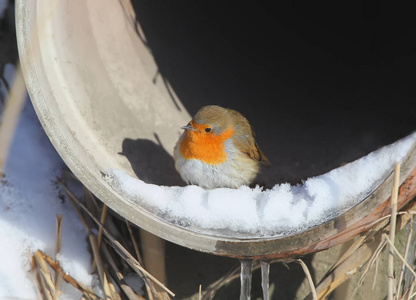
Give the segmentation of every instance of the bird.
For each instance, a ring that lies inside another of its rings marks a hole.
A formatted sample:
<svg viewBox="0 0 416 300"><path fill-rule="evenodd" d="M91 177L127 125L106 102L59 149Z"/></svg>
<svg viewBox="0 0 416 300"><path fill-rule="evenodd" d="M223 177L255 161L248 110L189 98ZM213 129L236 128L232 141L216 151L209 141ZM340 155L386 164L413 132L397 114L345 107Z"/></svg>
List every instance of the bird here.
<svg viewBox="0 0 416 300"><path fill-rule="evenodd" d="M185 130L178 140L174 148L175 168L187 184L197 185L206 189L225 188L235 188L252 183L259 171L261 165L271 165L268 159L263 153L255 140L255 134L248 120L240 113L235 110L214 105L208 105L201 108L186 126L180 127Z"/></svg>

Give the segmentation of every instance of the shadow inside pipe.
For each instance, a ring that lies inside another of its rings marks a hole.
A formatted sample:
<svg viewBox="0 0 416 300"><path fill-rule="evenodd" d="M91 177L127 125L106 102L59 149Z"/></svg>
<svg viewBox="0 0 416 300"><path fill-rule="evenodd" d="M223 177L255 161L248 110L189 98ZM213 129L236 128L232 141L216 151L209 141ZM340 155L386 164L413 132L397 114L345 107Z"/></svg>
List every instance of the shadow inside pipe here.
<svg viewBox="0 0 416 300"><path fill-rule="evenodd" d="M125 156L130 163L134 172L138 178L147 183L169 186L183 186L184 183L175 168L173 159L170 153L167 152L161 145L146 139L138 139L134 140L129 138L124 138L122 145L122 151L118 154Z"/></svg>
<svg viewBox="0 0 416 300"><path fill-rule="evenodd" d="M189 1L131 0L136 16L161 75L168 82L191 115L204 105L215 104L241 111L253 125L259 146L272 163L271 169L263 168L255 182L268 186L282 182L298 183L310 177L319 175L359 158L416 130L416 92L415 85L416 51L414 35L416 31L412 8L379 3L365 4L359 3L346 6L340 2L298 3L288 1L239 3L210 1ZM180 250L169 258L174 264L170 280L180 298L194 292L203 279L213 275L223 263L221 258L213 257L208 269L195 270L201 259L180 248L172 244L170 251ZM291 285L294 279L304 278L301 271L288 281L285 280L293 273L281 271L271 275L272 280L278 278L272 299L292 299L301 282ZM218 294L218 299L238 299L238 282L235 282L233 298L229 293ZM344 220L340 220L338 227L345 228ZM186 275L184 269L188 264L191 268ZM207 278L206 285L217 278ZM190 259L195 259L195 264L189 264Z"/></svg>
<svg viewBox="0 0 416 300"><path fill-rule="evenodd" d="M168 186L182 186L186 185L175 168L175 164L172 155L165 150L161 145L147 139L136 139L124 138L122 145L122 151L117 154L125 156L130 163L134 172L137 177L147 183ZM270 168L266 167L262 167L259 174L250 186L253 187L257 185L267 188L272 188L267 179L270 173ZM156 140L159 140L156 134L155 133Z"/></svg>
<svg viewBox="0 0 416 300"><path fill-rule="evenodd" d="M132 0L137 22L146 37L146 42L156 62L163 80L169 83L182 103L192 116L202 105L215 104L235 109L243 113L254 127L260 147L272 162L272 167L260 175L262 181L268 180L270 184L282 182L297 183L310 177L319 175L359 158L416 130L416 92L415 85L416 51L415 41L416 23L412 21L411 9L378 3L373 6L362 5L347 7L342 4L301 4L282 2L272 6L259 2L235 5L228 3L184 1L176 2Z"/></svg>

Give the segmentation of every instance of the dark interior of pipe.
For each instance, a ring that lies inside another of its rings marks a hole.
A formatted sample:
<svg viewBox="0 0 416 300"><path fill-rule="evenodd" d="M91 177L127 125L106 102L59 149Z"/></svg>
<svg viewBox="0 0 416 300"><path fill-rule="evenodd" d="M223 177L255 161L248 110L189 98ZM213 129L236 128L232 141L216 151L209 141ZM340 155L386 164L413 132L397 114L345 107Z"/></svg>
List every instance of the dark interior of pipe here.
<svg viewBox="0 0 416 300"><path fill-rule="evenodd" d="M177 1L132 0L137 19L145 35L147 43L156 61L161 77L169 83L192 116L202 105L215 104L235 109L244 114L254 127L259 145L272 163L271 168L262 170L256 182L269 186L283 182L297 183L309 177L319 175L348 162L355 160L416 130L416 52L415 41L416 23L411 9L401 4L359 2L355 4L342 2L279 2Z"/></svg>

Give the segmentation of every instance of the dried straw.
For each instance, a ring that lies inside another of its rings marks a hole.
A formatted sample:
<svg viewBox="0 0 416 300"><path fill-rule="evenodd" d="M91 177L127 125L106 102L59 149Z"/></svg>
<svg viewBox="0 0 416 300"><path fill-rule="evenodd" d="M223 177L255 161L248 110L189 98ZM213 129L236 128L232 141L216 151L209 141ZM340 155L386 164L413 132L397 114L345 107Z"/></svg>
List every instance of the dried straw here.
<svg viewBox="0 0 416 300"><path fill-rule="evenodd" d="M35 254L38 258L41 257L54 271L59 273L63 280L77 289L81 291L83 295L86 299L95 300L100 300L103 299L96 295L94 291L86 287L81 283L72 277L61 268L58 262L54 261L51 257L42 252L43 251L38 250Z"/></svg>
<svg viewBox="0 0 416 300"><path fill-rule="evenodd" d="M55 255L55 261L57 261L57 256L59 253L61 249L62 239L62 224L63 216L59 213L56 217L56 234ZM61 290L60 289L60 284L61 278L58 272L55 272L55 288L54 286L55 291L53 299L55 300L59 299L60 292L56 292Z"/></svg>
<svg viewBox="0 0 416 300"><path fill-rule="evenodd" d="M128 265L136 272L140 275L150 279L162 289L174 298L175 294L167 288L157 279L144 269L138 261L117 241L92 214L77 198L67 186L60 179L58 181L64 189L73 204L76 211L78 210L77 205L101 228L102 228L104 234L113 248ZM82 223L86 224L83 216L81 212L77 212L78 216L80 216ZM156 294L156 292L153 288L152 292ZM87 227L87 232L91 230Z"/></svg>
<svg viewBox="0 0 416 300"><path fill-rule="evenodd" d="M304 270L305 274L307 278L311 289L312 295L314 300L318 300L317 292L312 278L309 270L306 264L300 259L296 259L295 261L301 265L303 270Z"/></svg>
<svg viewBox="0 0 416 300"><path fill-rule="evenodd" d="M393 264L394 260L394 256L393 252L395 249L394 245L396 229L397 207L398 191L399 187L400 171L400 164L396 164L394 174L394 180L391 197L391 207L390 230L389 246L388 265L388 300L393 300L396 291L394 283L394 266Z"/></svg>

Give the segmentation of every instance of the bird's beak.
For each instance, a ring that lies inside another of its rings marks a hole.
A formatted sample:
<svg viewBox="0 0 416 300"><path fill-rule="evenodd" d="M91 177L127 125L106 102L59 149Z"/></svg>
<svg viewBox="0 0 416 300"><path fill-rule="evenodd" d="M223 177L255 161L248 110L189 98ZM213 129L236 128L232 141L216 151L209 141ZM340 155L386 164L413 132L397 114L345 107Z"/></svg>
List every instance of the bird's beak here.
<svg viewBox="0 0 416 300"><path fill-rule="evenodd" d="M196 129L195 129L189 124L185 126L182 126L181 129L183 129L187 131L196 131Z"/></svg>

